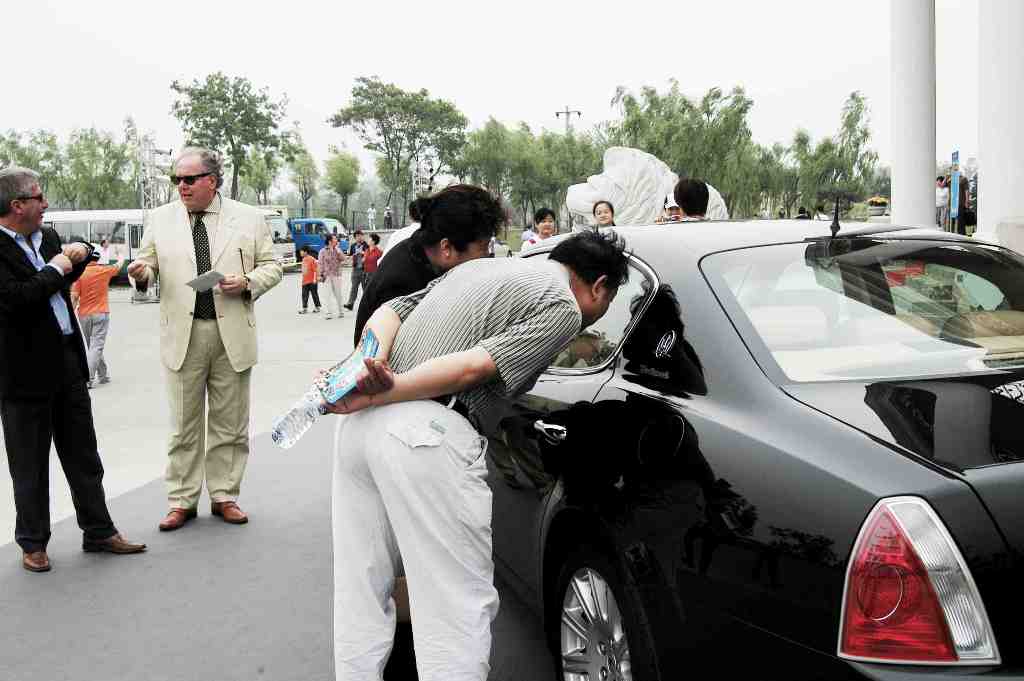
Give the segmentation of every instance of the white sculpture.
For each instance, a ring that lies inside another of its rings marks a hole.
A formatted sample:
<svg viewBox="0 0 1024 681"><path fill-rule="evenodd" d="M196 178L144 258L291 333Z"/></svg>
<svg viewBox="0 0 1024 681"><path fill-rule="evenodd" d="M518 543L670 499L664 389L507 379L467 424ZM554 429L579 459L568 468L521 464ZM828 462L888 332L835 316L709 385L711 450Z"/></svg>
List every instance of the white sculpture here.
<svg viewBox="0 0 1024 681"><path fill-rule="evenodd" d="M567 192L566 205L573 214L583 215L589 221L593 221L592 210L595 203L603 200L611 203L615 210L614 218L617 225L652 224L662 214L665 197L673 192L678 178L663 161L648 153L635 149L623 147L611 147L605 151L603 158L603 173L589 177L586 183L572 185ZM709 198L705 220L729 220L725 203L718 191L708 183Z"/></svg>
<svg viewBox="0 0 1024 681"><path fill-rule="evenodd" d="M637 224L651 224L661 213L665 195L673 189L678 178L665 163L652 155L636 149L621 147L611 147L605 151L603 158L603 173L589 177L587 182L571 186L567 191L566 204L572 213L583 215L592 222L592 210L595 203L602 200L609 201L615 209L615 222L620 225Z"/></svg>

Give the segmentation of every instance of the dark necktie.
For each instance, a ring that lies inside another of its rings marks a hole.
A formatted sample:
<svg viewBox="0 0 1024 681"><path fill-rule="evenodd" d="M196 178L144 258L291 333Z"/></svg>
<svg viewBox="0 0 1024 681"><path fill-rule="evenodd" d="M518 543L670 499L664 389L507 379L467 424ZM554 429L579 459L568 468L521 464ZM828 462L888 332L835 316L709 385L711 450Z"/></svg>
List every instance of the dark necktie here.
<svg viewBox="0 0 1024 681"><path fill-rule="evenodd" d="M211 264L210 245L207 231L203 219L204 212L194 213L194 222L192 228L192 232L195 250L197 270L197 275L201 275L211 270ZM197 293L194 311L194 318L212 320L217 318L212 289L201 293Z"/></svg>

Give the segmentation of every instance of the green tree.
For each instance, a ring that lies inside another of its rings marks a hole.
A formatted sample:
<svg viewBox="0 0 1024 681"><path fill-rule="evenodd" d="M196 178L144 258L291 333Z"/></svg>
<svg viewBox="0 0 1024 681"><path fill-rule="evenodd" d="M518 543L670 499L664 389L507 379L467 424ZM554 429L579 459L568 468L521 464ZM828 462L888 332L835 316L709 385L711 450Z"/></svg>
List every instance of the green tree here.
<svg viewBox="0 0 1024 681"><path fill-rule="evenodd" d="M752 143L747 117L753 105L752 101L739 86L726 94L719 88L712 88L698 100L692 100L682 93L677 82L673 80L664 95L651 87L642 88L638 97L620 86L612 103L620 108L621 119L602 131L609 143L637 148L652 154L664 161L681 176L702 178L714 185L721 193L731 213L750 210L759 204L760 190L752 180L759 151Z"/></svg>
<svg viewBox="0 0 1024 681"><path fill-rule="evenodd" d="M343 223L348 212L349 197L358 190L359 186L360 163L357 157L347 152L335 150L326 163L326 172L324 178L324 183L326 187L340 198L339 212Z"/></svg>
<svg viewBox="0 0 1024 681"><path fill-rule="evenodd" d="M207 76L205 81L193 80L190 85L175 80L170 87L179 96L172 107L172 113L181 121L188 143L220 150L231 160L231 198L236 199L240 188L239 177L245 167L253 149L284 151L290 159L292 150L289 132L280 132L279 127L285 116L287 99L272 100L267 88L257 90L248 79L241 77L230 78L218 71Z"/></svg>
<svg viewBox="0 0 1024 681"><path fill-rule="evenodd" d="M0 134L0 167L15 165L32 169L40 173L40 187L54 204L60 205L64 196L55 193L58 187L58 180L67 171L63 151L55 134L44 130L35 130L28 135L12 130L5 134Z"/></svg>
<svg viewBox="0 0 1024 681"><path fill-rule="evenodd" d="M84 209L101 209L122 208L136 203L132 177L134 155L128 144L115 140L111 133L89 128L76 130L71 135L66 150L66 161L76 197L73 207Z"/></svg>
<svg viewBox="0 0 1024 681"><path fill-rule="evenodd" d="M432 178L451 167L453 161L460 156L468 123L464 115L451 102L431 98L427 89L408 92L391 83L385 83L376 77L359 77L352 90L350 103L328 120L335 127L347 127L353 130L363 142L366 149L380 154L382 160L377 164L378 175L392 194L401 193L406 204L411 186L410 169L414 167L417 160L429 158L433 161Z"/></svg>
<svg viewBox="0 0 1024 681"><path fill-rule="evenodd" d="M269 195L279 171L279 157L275 150L263 149L254 147L250 151L247 160L241 172L242 182L253 190L258 204L264 205L269 204Z"/></svg>
<svg viewBox="0 0 1024 681"><path fill-rule="evenodd" d="M301 147L290 162L291 176L292 182L295 186L301 200L304 217L309 215L309 203L311 198L316 195L320 176L320 172L315 160L307 149Z"/></svg>
<svg viewBox="0 0 1024 681"><path fill-rule="evenodd" d="M846 101L842 111L838 134L813 144L809 135L804 131L797 131L792 148L799 167L799 184L801 201L809 208L821 206L827 210L836 201L850 203L864 197L870 190L877 163L877 153L869 148L870 136L868 109L866 99L858 92L853 92Z"/></svg>
<svg viewBox="0 0 1024 681"><path fill-rule="evenodd" d="M453 167L455 171L463 180L468 179L483 186L498 196L504 196L508 186L509 173L511 167L513 138L506 126L492 117L483 127L470 133L466 144L461 155L455 162Z"/></svg>

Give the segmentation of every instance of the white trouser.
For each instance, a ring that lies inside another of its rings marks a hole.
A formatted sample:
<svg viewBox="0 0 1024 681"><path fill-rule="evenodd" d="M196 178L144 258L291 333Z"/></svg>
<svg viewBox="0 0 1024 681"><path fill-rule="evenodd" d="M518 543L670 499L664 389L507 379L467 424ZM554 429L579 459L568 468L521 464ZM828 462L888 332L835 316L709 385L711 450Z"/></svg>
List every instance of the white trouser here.
<svg viewBox="0 0 1024 681"><path fill-rule="evenodd" d="M325 281L327 288L328 297L333 300L333 305L334 309L333 313L339 316L343 316L344 311L342 307L343 303L342 295L343 277L339 275L337 276L329 276L325 277ZM331 308L327 305L327 312L331 314Z"/></svg>
<svg viewBox="0 0 1024 681"><path fill-rule="evenodd" d="M404 569L408 582L419 681L485 681L489 673L490 625L498 611L498 594L493 584L490 488L486 485L485 441L462 416L433 401L415 401L369 409L341 419L336 432L333 475L334 625L335 674L338 681L379 681L392 647L396 616L392 592L396 576Z"/></svg>

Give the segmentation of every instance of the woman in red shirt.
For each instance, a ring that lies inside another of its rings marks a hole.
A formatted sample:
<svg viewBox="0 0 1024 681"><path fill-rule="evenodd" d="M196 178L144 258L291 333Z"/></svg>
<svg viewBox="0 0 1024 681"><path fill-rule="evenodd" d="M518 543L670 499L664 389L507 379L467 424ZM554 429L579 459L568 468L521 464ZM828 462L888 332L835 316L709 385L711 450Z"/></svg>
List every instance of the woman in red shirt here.
<svg viewBox="0 0 1024 681"><path fill-rule="evenodd" d="M306 314L308 305L309 296L312 295L314 303L314 313L319 313L321 308L318 290L318 275L317 271L318 267L317 259L312 255L308 247L304 246L299 251L303 255L302 262L302 308L298 314Z"/></svg>
<svg viewBox="0 0 1024 681"><path fill-rule="evenodd" d="M383 254L383 252L379 245L381 239L378 234L374 233L369 236L372 242L370 248L364 253L364 267L365 279L363 285L365 291L369 285L378 267L379 260Z"/></svg>

